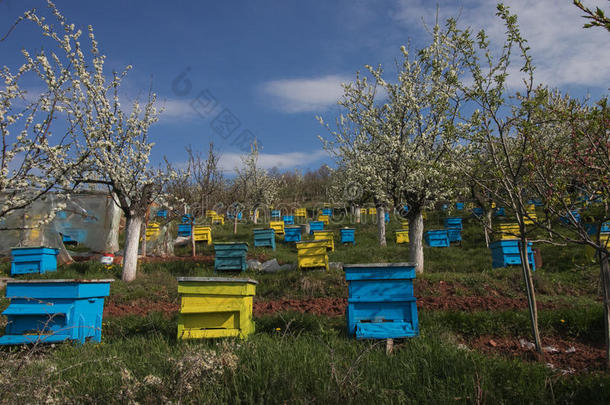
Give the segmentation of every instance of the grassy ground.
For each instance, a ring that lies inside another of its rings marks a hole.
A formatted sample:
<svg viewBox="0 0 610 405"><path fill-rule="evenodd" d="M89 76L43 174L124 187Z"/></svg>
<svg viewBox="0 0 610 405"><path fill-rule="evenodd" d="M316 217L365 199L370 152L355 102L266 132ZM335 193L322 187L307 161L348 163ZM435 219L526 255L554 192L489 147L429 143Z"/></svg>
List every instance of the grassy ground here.
<svg viewBox="0 0 610 405"><path fill-rule="evenodd" d="M63 403L382 403L610 403L610 376L604 371L585 371L568 374L547 367L544 362L529 361L500 354L488 354L467 343L482 337L530 339L528 314L524 308L468 311L452 309L419 310L421 337L397 342L394 354L387 356L383 342L353 340L347 337L345 318L286 312L256 317L257 332L246 340L224 339L185 342L176 340L177 314L154 312L143 315L105 316L102 344L40 346L25 348L2 348L0 354L0 403L58 402ZM534 274L540 305L540 327L543 337L552 336L600 346L603 334L597 267L587 262L580 247L541 246L544 266ZM416 281L416 296L433 298L478 297L524 298L519 268L492 269L489 250L484 247L483 234L478 223L466 218L463 245L444 249L425 248L425 272ZM210 256L209 260L141 263L135 283L113 282L108 304L139 305L143 302L178 303L176 276L213 276L213 249L203 246L198 253ZM314 271L287 271L270 274L247 271L246 276L257 279L257 301L288 299L312 300L325 297L346 298L344 275L340 270ZM394 220L388 226L388 247L378 248L374 225L356 225L356 246L337 245L329 260L350 263L408 261L408 246L394 244L393 232L400 224ZM120 278L120 268L107 269L94 263L76 263L44 278ZM296 263L296 248L278 241L277 251L250 247L249 256L261 259L277 258L280 263ZM238 234L233 236L231 224L214 228L215 241L251 241L253 225L240 225ZM428 218L428 228L441 228L441 215ZM187 247L178 249L177 254L187 256L191 253ZM341 224L333 224L337 239ZM0 309L9 304L3 298Z"/></svg>

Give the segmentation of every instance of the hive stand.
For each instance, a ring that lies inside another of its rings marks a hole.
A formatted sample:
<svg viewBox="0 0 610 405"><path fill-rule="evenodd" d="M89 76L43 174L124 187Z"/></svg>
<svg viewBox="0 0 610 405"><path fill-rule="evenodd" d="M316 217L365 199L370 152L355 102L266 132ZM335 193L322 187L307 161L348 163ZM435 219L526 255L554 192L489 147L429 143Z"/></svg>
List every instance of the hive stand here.
<svg viewBox="0 0 610 405"><path fill-rule="evenodd" d="M253 229L254 243L254 247L271 247L274 251L276 248L275 237L275 233L274 229L269 228L265 229Z"/></svg>
<svg viewBox="0 0 610 405"><path fill-rule="evenodd" d="M415 276L415 263L374 263L372 264L354 264L344 265L345 276L348 283L348 305L346 315L349 335L361 339L369 338L374 339L387 339L413 337L419 334L416 300L414 296L413 283Z"/></svg>
<svg viewBox="0 0 610 405"><path fill-rule="evenodd" d="M58 249L46 247L22 247L11 249L11 275L28 274L36 273L41 274L48 272L53 272L57 271L57 259Z"/></svg>
<svg viewBox="0 0 610 405"><path fill-rule="evenodd" d="M178 321L177 335L178 339L216 338L223 337L237 337L244 338L255 331L255 324L252 318L252 309L257 281L249 279L194 277L178 277L178 292L181 296L181 303Z"/></svg>
<svg viewBox="0 0 610 405"><path fill-rule="evenodd" d="M10 299L10 304L2 314L8 317L8 321L4 336L0 337L0 345L10 345L36 343L50 343L72 340L84 343L89 339L99 343L101 339L104 297L109 295L111 279L91 280L82 280L61 279L57 280L12 280L7 282L6 289L6 297Z"/></svg>
<svg viewBox="0 0 610 405"><path fill-rule="evenodd" d="M214 243L215 255L215 271L245 271L247 267L246 261L246 257L248 249L248 244L241 242L225 242L223 243Z"/></svg>

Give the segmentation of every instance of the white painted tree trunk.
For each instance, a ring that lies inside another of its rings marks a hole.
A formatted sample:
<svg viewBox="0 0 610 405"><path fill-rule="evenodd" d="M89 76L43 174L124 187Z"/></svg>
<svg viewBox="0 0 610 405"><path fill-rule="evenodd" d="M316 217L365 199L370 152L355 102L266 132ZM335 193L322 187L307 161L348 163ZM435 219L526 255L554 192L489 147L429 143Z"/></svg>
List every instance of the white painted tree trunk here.
<svg viewBox="0 0 610 405"><path fill-rule="evenodd" d="M424 225L421 209L419 209L412 217L409 223L409 249L410 261L416 264L416 273L423 273L424 269L423 235Z"/></svg>
<svg viewBox="0 0 610 405"><path fill-rule="evenodd" d="M258 208L255 208L253 212L253 217L254 215L253 222L256 226L257 222L257 220Z"/></svg>
<svg viewBox="0 0 610 405"><path fill-rule="evenodd" d="M540 335L538 325L538 315L537 310L536 295L532 276L532 272L529 263L527 251L527 240L525 237L525 230L521 225L520 230L520 245L519 247L523 274L526 290L532 333L536 350L540 354L542 354L542 349Z"/></svg>
<svg viewBox="0 0 610 405"><path fill-rule="evenodd" d="M361 221L361 214L360 207L356 206L355 209L355 220L356 224L359 224Z"/></svg>
<svg viewBox="0 0 610 405"><path fill-rule="evenodd" d="M377 207L376 209L377 213L378 231L378 236L379 244L382 248L386 246L386 232L385 221L384 208L382 207Z"/></svg>
<svg viewBox="0 0 610 405"><path fill-rule="evenodd" d="M143 217L133 217L127 218L125 246L124 250L123 267L122 280L129 282L135 280L136 276L140 231L143 220Z"/></svg>

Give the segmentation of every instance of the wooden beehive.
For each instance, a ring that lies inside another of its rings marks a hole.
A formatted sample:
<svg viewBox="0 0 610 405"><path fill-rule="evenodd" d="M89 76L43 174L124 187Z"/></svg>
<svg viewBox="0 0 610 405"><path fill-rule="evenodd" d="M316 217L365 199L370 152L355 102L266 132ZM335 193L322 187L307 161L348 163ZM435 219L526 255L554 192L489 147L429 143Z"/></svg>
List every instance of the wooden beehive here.
<svg viewBox="0 0 610 405"><path fill-rule="evenodd" d="M265 229L254 229L253 231L254 247L270 247L274 250L276 249L275 238L275 233L274 229L269 228Z"/></svg>
<svg viewBox="0 0 610 405"><path fill-rule="evenodd" d="M178 292L181 296L181 302L177 335L179 339L200 338L237 337L244 338L255 331L255 326L252 316L253 299L257 282L250 279L222 278L194 277L178 277Z"/></svg>
<svg viewBox="0 0 610 405"><path fill-rule="evenodd" d="M317 221L318 220L319 222L323 222L324 225L328 225L330 220L329 216L325 215L318 215Z"/></svg>
<svg viewBox="0 0 610 405"><path fill-rule="evenodd" d="M241 242L225 242L223 243L214 243L215 255L215 271L245 271L247 267L246 261L246 257L248 249L248 244Z"/></svg>
<svg viewBox="0 0 610 405"><path fill-rule="evenodd" d="M0 345L9 345L35 343L51 343L72 340L84 343L88 340L101 342L103 308L104 298L109 295L111 279L93 280L11 280L6 283L6 297L10 299L10 303L3 313L8 319L4 337L0 337Z"/></svg>
<svg viewBox="0 0 610 405"><path fill-rule="evenodd" d="M522 264L519 248L520 244L520 240L516 239L504 239L490 243L489 248L490 246L492 257L492 268L505 267L512 265L520 265ZM528 261L533 271L535 269L535 261L532 249L532 243L528 241L527 253Z"/></svg>
<svg viewBox="0 0 610 405"><path fill-rule="evenodd" d="M400 229L402 230L397 230L395 231L396 239L396 243L399 244L405 243L409 243L409 230L407 229Z"/></svg>
<svg viewBox="0 0 610 405"><path fill-rule="evenodd" d="M361 339L369 338L374 339L404 338L417 336L419 332L416 299L414 295L413 281L415 277L415 263L374 263L372 264L350 264L344 266L345 276L348 283L348 304L346 315L349 335Z"/></svg>
<svg viewBox="0 0 610 405"><path fill-rule="evenodd" d="M341 243L343 244L350 243L355 246L355 228L341 228L340 231Z"/></svg>
<svg viewBox="0 0 610 405"><path fill-rule="evenodd" d="M449 247L450 245L447 229L441 229L439 230L432 230L426 231L424 235L426 243L431 247Z"/></svg>
<svg viewBox="0 0 610 405"><path fill-rule="evenodd" d="M504 240L513 239L518 239L520 235L519 226L517 223L502 223L498 225L500 235L500 239Z"/></svg>
<svg viewBox="0 0 610 405"><path fill-rule="evenodd" d="M296 209L295 210L295 216L298 217L306 218L307 216L306 208L298 208Z"/></svg>
<svg viewBox="0 0 610 405"><path fill-rule="evenodd" d="M287 242L300 242L301 240L301 227L299 226L287 226L289 227L285 227L285 232L284 241Z"/></svg>
<svg viewBox="0 0 610 405"><path fill-rule="evenodd" d="M315 231L324 229L324 223L321 221L311 221L309 222L310 230L310 234L313 234L314 232Z"/></svg>
<svg viewBox="0 0 610 405"><path fill-rule="evenodd" d="M300 269L307 268L323 267L327 270L329 270L329 266L327 250L327 242L324 240L318 240L316 241L307 241L297 242L296 244L298 256L298 266Z"/></svg>
<svg viewBox="0 0 610 405"><path fill-rule="evenodd" d="M284 222L280 220L276 221L270 221L269 224L270 228L274 230L276 235L284 235Z"/></svg>
<svg viewBox="0 0 610 405"><path fill-rule="evenodd" d="M331 251L334 251L334 234L332 231L328 230L316 230L318 231L314 231L314 240L325 240L327 245L327 249Z"/></svg>
<svg viewBox="0 0 610 405"><path fill-rule="evenodd" d="M48 272L53 272L57 271L57 261L58 249L46 247L22 247L11 249L11 275L28 274L34 273L41 274Z"/></svg>
<svg viewBox="0 0 610 405"><path fill-rule="evenodd" d="M198 225L193 227L194 237L195 241L198 242L207 242L207 245L209 245L213 242L212 237L212 230L210 226L204 226Z"/></svg>

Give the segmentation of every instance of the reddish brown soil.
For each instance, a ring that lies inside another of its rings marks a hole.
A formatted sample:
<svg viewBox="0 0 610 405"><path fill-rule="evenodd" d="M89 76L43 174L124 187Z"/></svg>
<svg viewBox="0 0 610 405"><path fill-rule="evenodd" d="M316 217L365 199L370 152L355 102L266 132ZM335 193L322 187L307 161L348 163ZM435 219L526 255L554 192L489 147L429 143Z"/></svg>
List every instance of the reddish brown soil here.
<svg viewBox="0 0 610 405"><path fill-rule="evenodd" d="M198 255L194 257L190 256L177 256L165 257L147 256L146 258L142 257L138 259L139 262L144 263L160 263L181 261L182 262L212 263L214 262L214 255Z"/></svg>
<svg viewBox="0 0 610 405"><path fill-rule="evenodd" d="M530 361L538 361L564 374L569 373L600 370L604 370L604 348L600 345L585 344L576 340L557 337L542 337L542 348L554 348L550 351L545 351L542 356L538 356L534 349L529 347L523 347L519 338L514 338L483 336L466 342L467 346L488 354L498 354L510 358L518 358Z"/></svg>
<svg viewBox="0 0 610 405"><path fill-rule="evenodd" d="M260 316L266 314L271 314L276 312L289 311L294 311L304 313L310 313L318 315L336 316L340 316L344 315L347 304L347 298L313 298L308 300L289 299L285 299L265 301L255 301L253 311L255 316Z"/></svg>
<svg viewBox="0 0 610 405"><path fill-rule="evenodd" d="M141 298L125 303L120 303L108 302L104 307L104 316L119 316L136 315L145 316L153 312L160 312L166 314L168 317L178 312L180 304L168 301L153 301Z"/></svg>

